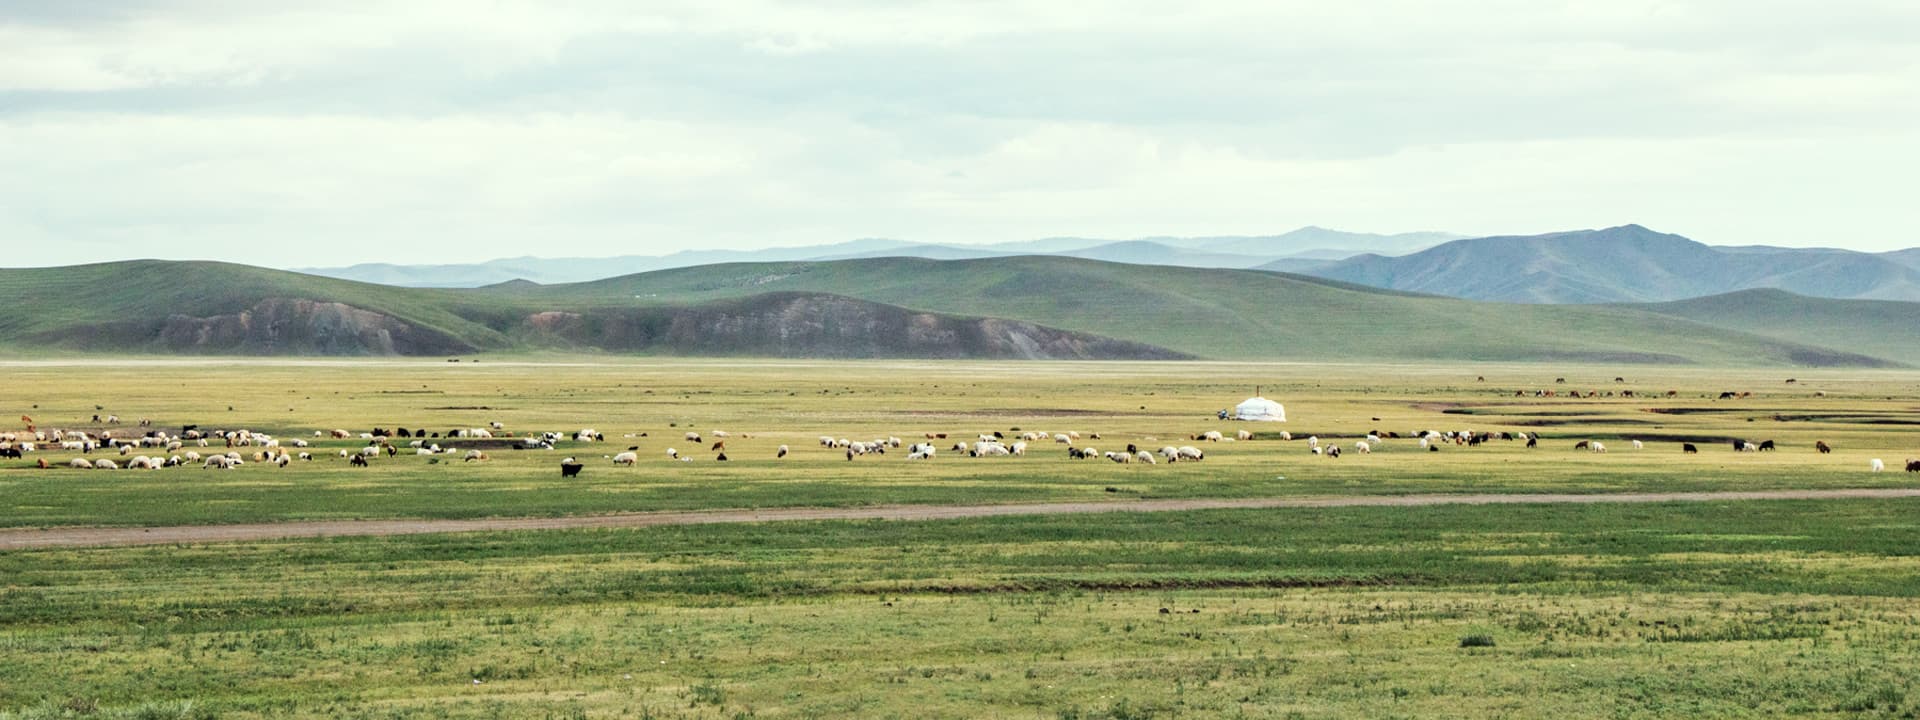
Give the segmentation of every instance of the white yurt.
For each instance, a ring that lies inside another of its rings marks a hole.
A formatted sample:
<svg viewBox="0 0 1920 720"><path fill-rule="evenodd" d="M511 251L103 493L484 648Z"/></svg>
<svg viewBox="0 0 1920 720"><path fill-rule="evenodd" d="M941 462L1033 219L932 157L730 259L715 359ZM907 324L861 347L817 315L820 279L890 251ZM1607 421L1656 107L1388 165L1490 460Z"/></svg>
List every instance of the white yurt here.
<svg viewBox="0 0 1920 720"><path fill-rule="evenodd" d="M1257 396L1248 399L1237 405L1234 412L1234 419L1248 421L1285 422L1285 416L1284 407L1280 403Z"/></svg>

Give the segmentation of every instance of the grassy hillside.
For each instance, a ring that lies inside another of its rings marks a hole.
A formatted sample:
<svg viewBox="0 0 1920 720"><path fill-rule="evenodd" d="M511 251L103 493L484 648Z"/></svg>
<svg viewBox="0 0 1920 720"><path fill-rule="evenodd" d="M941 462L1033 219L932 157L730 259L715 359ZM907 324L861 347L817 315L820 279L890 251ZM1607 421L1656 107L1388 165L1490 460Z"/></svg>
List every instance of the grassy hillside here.
<svg viewBox="0 0 1920 720"><path fill-rule="evenodd" d="M143 260L64 267L0 270L0 302L14 311L0 317L0 336L10 344L38 344L87 350L175 352L192 349L170 345L162 339L166 334L208 330L217 335L240 323L239 314L265 310L283 310L278 326L257 331L297 335L301 329L335 333L382 330L380 319L341 313L304 308L305 314L279 306L259 307L271 300L301 300L339 304L370 312L408 326L421 346L435 352L503 349L510 345L501 333L450 310L447 296L429 291L333 279L229 263ZM167 322L222 318L228 322L194 327L194 322ZM261 352L239 348L212 348L243 352ZM363 354L347 351L325 354Z"/></svg>
<svg viewBox="0 0 1920 720"><path fill-rule="evenodd" d="M913 311L868 301L811 294L772 294L700 304L630 308L591 306L513 296L511 284L492 293L392 287L225 263L134 261L70 267L0 270L0 301L14 311L0 317L0 348L127 353L282 355L440 355L492 350L597 350L640 354L787 357L1069 359L1181 359L1185 353L1020 322Z"/></svg>
<svg viewBox="0 0 1920 720"><path fill-rule="evenodd" d="M1786 340L1913 362L1920 354L1920 303L1870 300L1839 300L1807 297L1778 290L1752 290L1674 302L1629 306L1639 309Z"/></svg>
<svg viewBox="0 0 1920 720"><path fill-rule="evenodd" d="M775 291L825 292L930 311L1008 318L1150 344L1215 359L1435 359L1818 365L1882 362L1628 308L1489 304L1399 293L1273 272L1139 266L1056 257L1028 256L940 262L899 257L826 263L755 263L685 268L572 285L483 291L533 300L621 306L695 302Z"/></svg>
<svg viewBox="0 0 1920 720"><path fill-rule="evenodd" d="M1898 326L1893 317L1858 322L1842 307L1823 316L1821 333L1784 331L1761 313L1748 322L1723 313L1608 306L1504 305L1408 294L1274 272L1143 266L1062 257L1028 256L949 261L904 258L714 265L654 272L574 285L542 286L519 282L478 289L397 288L223 263L139 261L59 268L0 270L0 300L15 311L0 317L0 346L11 350L274 355L437 355L499 350L586 350L646 354L795 357L1172 358L1331 360L1503 360L1774 365L1869 365L1920 361L1910 342L1872 338Z"/></svg>
<svg viewBox="0 0 1920 720"><path fill-rule="evenodd" d="M1404 257L1359 256L1310 271L1315 275L1380 287L1492 301L1542 303L1660 302L1756 288L1778 288L1816 297L1920 300L1920 273L1884 256L1832 249L1715 248L1678 236L1629 225L1613 228L1519 237L1494 237L1459 240Z"/></svg>

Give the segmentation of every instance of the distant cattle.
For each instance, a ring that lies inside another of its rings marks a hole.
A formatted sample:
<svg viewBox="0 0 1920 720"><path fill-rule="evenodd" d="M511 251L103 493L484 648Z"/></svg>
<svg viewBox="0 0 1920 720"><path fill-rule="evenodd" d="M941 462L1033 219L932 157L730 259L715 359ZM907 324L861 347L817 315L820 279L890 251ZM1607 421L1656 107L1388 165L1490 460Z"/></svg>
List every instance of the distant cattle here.
<svg viewBox="0 0 1920 720"><path fill-rule="evenodd" d="M1698 454L1698 449L1694 444L1688 443L1683 443L1682 447L1683 451L1683 454Z"/></svg>
<svg viewBox="0 0 1920 720"><path fill-rule="evenodd" d="M577 477L585 465L577 462L561 463L561 472L563 478Z"/></svg>
<svg viewBox="0 0 1920 720"><path fill-rule="evenodd" d="M1823 441L1816 441L1815 447L1818 452L1822 454L1827 454L1831 452L1832 448Z"/></svg>

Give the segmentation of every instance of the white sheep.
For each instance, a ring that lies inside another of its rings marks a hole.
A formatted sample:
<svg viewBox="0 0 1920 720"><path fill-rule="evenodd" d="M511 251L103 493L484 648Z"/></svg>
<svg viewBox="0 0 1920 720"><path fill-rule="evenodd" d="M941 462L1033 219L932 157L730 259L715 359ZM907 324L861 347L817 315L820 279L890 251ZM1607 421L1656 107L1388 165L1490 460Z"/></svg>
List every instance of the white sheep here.
<svg viewBox="0 0 1920 720"><path fill-rule="evenodd" d="M782 444L777 449L776 458L783 458L789 454L789 446Z"/></svg>
<svg viewBox="0 0 1920 720"><path fill-rule="evenodd" d="M1027 443L1024 441L1017 441L1010 447L1010 453L1014 456L1024 456L1027 449Z"/></svg>
<svg viewBox="0 0 1920 720"><path fill-rule="evenodd" d="M1354 446L1356 451L1362 454L1370 454L1371 450L1371 444L1365 441L1357 441Z"/></svg>
<svg viewBox="0 0 1920 720"><path fill-rule="evenodd" d="M1636 439L1631 441L1631 445L1632 449L1637 450L1644 449L1644 443L1641 441Z"/></svg>
<svg viewBox="0 0 1920 720"><path fill-rule="evenodd" d="M688 431L683 436L686 441L698 443L702 441L700 434L696 432Z"/></svg>
<svg viewBox="0 0 1920 720"><path fill-rule="evenodd" d="M80 458L75 458L69 461L69 468L82 469L92 469L92 463L86 459Z"/></svg>
<svg viewBox="0 0 1920 720"><path fill-rule="evenodd" d="M1307 441L1310 447L1317 448L1320 443L1319 439L1316 434L1316 436L1308 436Z"/></svg>
<svg viewBox="0 0 1920 720"><path fill-rule="evenodd" d="M1140 450L1136 454L1137 461L1147 464L1158 464L1156 459L1153 453L1144 450Z"/></svg>
<svg viewBox="0 0 1920 720"><path fill-rule="evenodd" d="M613 464L632 466L636 464L638 458L637 453L630 451L626 451L614 455L612 459Z"/></svg>
<svg viewBox="0 0 1920 720"><path fill-rule="evenodd" d="M119 469L117 464L110 460L104 458L94 462L94 469L106 469L108 470Z"/></svg>
<svg viewBox="0 0 1920 720"><path fill-rule="evenodd" d="M670 447L665 450L667 456L671 459L675 459L679 457L679 455L676 449Z"/></svg>
<svg viewBox="0 0 1920 720"><path fill-rule="evenodd" d="M1218 431L1212 431L1211 430L1203 433L1198 439L1211 442L1217 442L1223 439L1223 434Z"/></svg>
<svg viewBox="0 0 1920 720"><path fill-rule="evenodd" d="M1180 446L1178 449L1179 456L1182 461L1200 461L1204 459L1204 452L1196 447L1190 446Z"/></svg>
<svg viewBox="0 0 1920 720"><path fill-rule="evenodd" d="M1118 452L1107 452L1103 456L1116 463L1126 464L1131 462L1132 456L1126 453Z"/></svg>
<svg viewBox="0 0 1920 720"><path fill-rule="evenodd" d="M1291 433L1288 431L1283 431L1279 434L1281 439L1286 441L1290 441L1293 439Z"/></svg>
<svg viewBox="0 0 1920 720"><path fill-rule="evenodd" d="M1603 443L1596 441L1590 442L1590 450L1594 453L1606 453L1607 451Z"/></svg>
<svg viewBox="0 0 1920 720"><path fill-rule="evenodd" d="M1253 434L1249 431L1243 429L1236 432L1236 439L1242 441L1252 440Z"/></svg>
<svg viewBox="0 0 1920 720"><path fill-rule="evenodd" d="M1884 471L1885 467L1883 460L1878 458L1874 458L1870 460L1870 472L1880 472Z"/></svg>

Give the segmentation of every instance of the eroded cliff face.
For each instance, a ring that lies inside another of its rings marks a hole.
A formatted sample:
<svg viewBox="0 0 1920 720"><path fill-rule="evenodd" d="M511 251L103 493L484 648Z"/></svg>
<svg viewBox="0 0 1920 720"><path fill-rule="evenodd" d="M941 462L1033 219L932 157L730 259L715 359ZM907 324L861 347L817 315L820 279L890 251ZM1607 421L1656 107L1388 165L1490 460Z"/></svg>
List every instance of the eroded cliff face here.
<svg viewBox="0 0 1920 720"><path fill-rule="evenodd" d="M438 331L423 329L384 314L361 309L342 303L290 298L268 298L238 313L201 317L174 314L157 323L147 344L160 351L196 354L313 355L355 356L384 355L434 355L474 351L475 347Z"/></svg>
<svg viewBox="0 0 1920 720"><path fill-rule="evenodd" d="M866 358L1110 359L1180 359L1188 356L1158 347L1002 319L957 317L917 311L833 295L798 293L776 293L749 298L687 307L614 308L577 312L544 312L528 315L521 327L524 336L537 343L604 350L696 355L747 355L785 357Z"/></svg>

